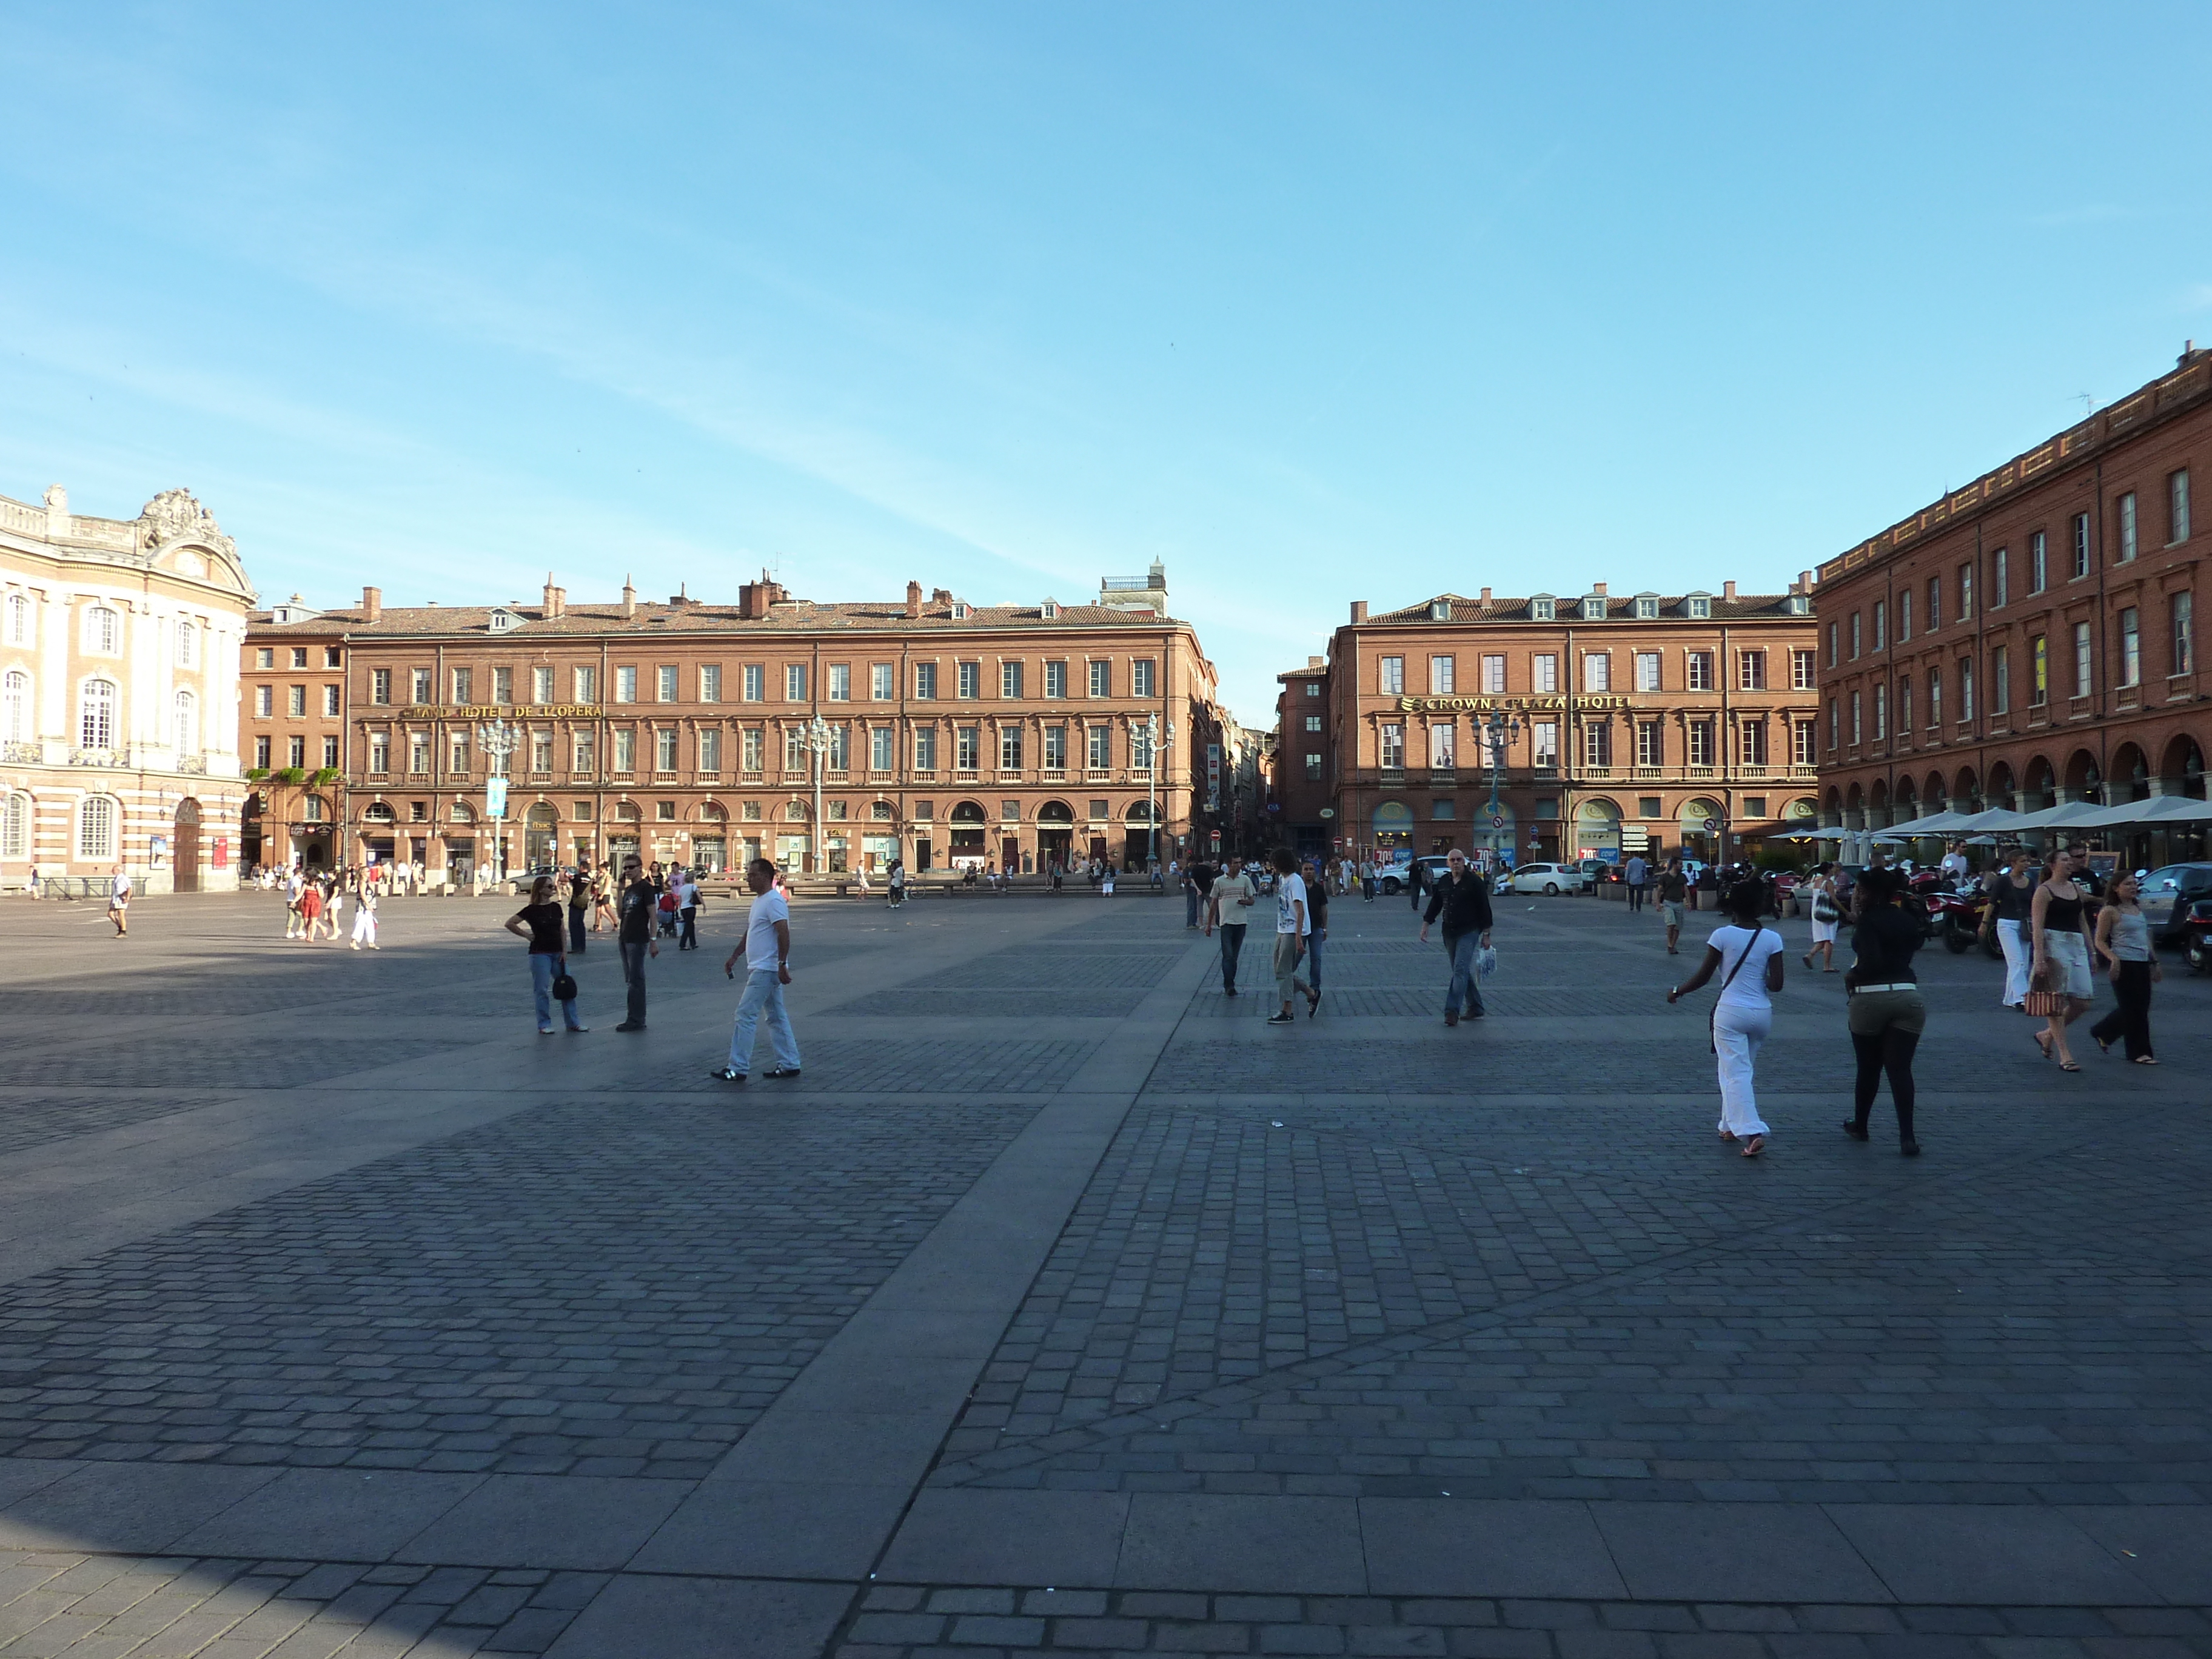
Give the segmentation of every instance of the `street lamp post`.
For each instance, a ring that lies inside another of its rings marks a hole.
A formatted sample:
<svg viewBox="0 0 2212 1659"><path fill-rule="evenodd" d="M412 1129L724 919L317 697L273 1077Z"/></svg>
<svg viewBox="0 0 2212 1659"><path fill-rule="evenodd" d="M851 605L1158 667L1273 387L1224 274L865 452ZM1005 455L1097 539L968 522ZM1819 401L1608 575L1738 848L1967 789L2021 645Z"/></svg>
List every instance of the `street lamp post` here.
<svg viewBox="0 0 2212 1659"><path fill-rule="evenodd" d="M813 757L813 825L810 843L813 875L825 874L826 847L823 828L823 775L827 754L832 744L832 732L830 724L818 713L805 726L805 742Z"/></svg>
<svg viewBox="0 0 2212 1659"><path fill-rule="evenodd" d="M1492 821L1490 836L1495 852L1499 838L1497 820L1500 817L1501 801L1500 793L1504 750L1508 744L1517 740L1522 731L1522 722L1509 713L1502 710L1493 711L1486 720L1477 715L1476 725L1486 727L1490 756L1491 792L1486 812Z"/></svg>
<svg viewBox="0 0 2212 1659"><path fill-rule="evenodd" d="M495 879L505 880L507 866L504 823L506 817L508 758L521 743L521 729L499 718L477 727L477 738L489 762L486 791L487 816L493 821Z"/></svg>
<svg viewBox="0 0 2212 1659"><path fill-rule="evenodd" d="M1148 835L1149 862L1155 866L1158 864L1158 781L1162 754L1174 743L1175 727L1170 721L1164 727L1156 711L1147 717L1148 799Z"/></svg>

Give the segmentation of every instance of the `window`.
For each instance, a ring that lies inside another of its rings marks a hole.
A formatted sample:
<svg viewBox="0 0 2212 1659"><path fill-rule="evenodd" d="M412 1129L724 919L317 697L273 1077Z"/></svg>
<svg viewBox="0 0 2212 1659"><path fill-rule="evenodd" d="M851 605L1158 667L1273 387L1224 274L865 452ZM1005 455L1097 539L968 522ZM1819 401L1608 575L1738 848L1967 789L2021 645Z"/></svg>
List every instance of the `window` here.
<svg viewBox="0 0 2212 1659"><path fill-rule="evenodd" d="M572 742L572 769L574 773L588 776L595 770L595 733L587 731L574 732Z"/></svg>
<svg viewBox="0 0 2212 1659"><path fill-rule="evenodd" d="M1930 669L1927 675L1928 716L1928 730L1939 732L1943 722L1943 683L1941 670Z"/></svg>
<svg viewBox="0 0 2212 1659"><path fill-rule="evenodd" d="M1686 728L1687 755L1687 763L1693 767L1711 767L1714 763L1714 723L1710 719L1689 721Z"/></svg>
<svg viewBox="0 0 2212 1659"><path fill-rule="evenodd" d="M1402 695L1405 688L1404 659L1401 656L1383 656L1379 660L1378 691L1384 695Z"/></svg>
<svg viewBox="0 0 2212 1659"><path fill-rule="evenodd" d="M1550 597L1536 597L1530 599L1530 617L1532 620L1548 622L1555 620L1555 600Z"/></svg>
<svg viewBox="0 0 2212 1659"><path fill-rule="evenodd" d="M1532 658L1532 690L1538 693L1555 693L1558 690L1558 657L1554 653L1535 653Z"/></svg>
<svg viewBox="0 0 2212 1659"><path fill-rule="evenodd" d="M2139 612L2136 607L2124 607L2119 612L2120 653L2118 684L2123 687L2133 687L2141 684L2141 672Z"/></svg>
<svg viewBox="0 0 2212 1659"><path fill-rule="evenodd" d="M811 769L811 760L804 728L798 726L788 726L783 728L784 745L783 768L786 772L805 772Z"/></svg>
<svg viewBox="0 0 2212 1659"><path fill-rule="evenodd" d="M2029 540L2028 592L2033 594L2045 591L2047 581L2046 540L2044 532L2038 531L2031 534Z"/></svg>
<svg viewBox="0 0 2212 1659"><path fill-rule="evenodd" d="M2176 676L2193 672L2192 593L2185 590L2174 594L2171 600L2171 672Z"/></svg>
<svg viewBox="0 0 2212 1659"><path fill-rule="evenodd" d="M2001 608L2008 602L2008 550L2000 547L1992 556L1992 608Z"/></svg>
<svg viewBox="0 0 2212 1659"><path fill-rule="evenodd" d="M870 673L871 699L874 701L893 701L896 696L896 665L889 663L871 664Z"/></svg>
<svg viewBox="0 0 2212 1659"><path fill-rule="evenodd" d="M2136 556L2136 492L2131 489L2119 499L2120 521L2120 550L2119 562L2124 564Z"/></svg>
<svg viewBox="0 0 2212 1659"><path fill-rule="evenodd" d="M416 732L409 734L409 769L411 774L427 775L431 770L431 757L430 738L428 733Z"/></svg>
<svg viewBox="0 0 2212 1659"><path fill-rule="evenodd" d="M633 729L621 728L612 732L611 764L613 771L619 775L635 773L635 735Z"/></svg>
<svg viewBox="0 0 2212 1659"><path fill-rule="evenodd" d="M305 668L308 662L308 653L306 647L290 647L289 659L290 666L296 668Z"/></svg>
<svg viewBox="0 0 2212 1659"><path fill-rule="evenodd" d="M973 772L978 769L981 745L980 741L980 727L974 726L963 726L956 728L955 769L961 772Z"/></svg>
<svg viewBox="0 0 2212 1659"><path fill-rule="evenodd" d="M1498 696L1507 691L1506 657L1502 654L1486 654L1482 659L1482 690L1485 694Z"/></svg>
<svg viewBox="0 0 2212 1659"><path fill-rule="evenodd" d="M1710 651L1693 651L1686 653L1686 688L1692 690L1711 690L1716 689L1714 653Z"/></svg>
<svg viewBox="0 0 2212 1659"><path fill-rule="evenodd" d="M2087 577L2090 571L2090 518L2087 513L2075 514L2071 520L2072 579L2080 580Z"/></svg>
<svg viewBox="0 0 2212 1659"><path fill-rule="evenodd" d="M678 766L678 730L673 727L659 727L654 729L654 764L656 772L674 773Z"/></svg>
<svg viewBox="0 0 2212 1659"><path fill-rule="evenodd" d="M11 671L5 676L3 690L0 690L0 738L11 742L29 741L32 727L32 683L29 674L18 671Z"/></svg>
<svg viewBox="0 0 2212 1659"><path fill-rule="evenodd" d="M175 695L173 704L174 750L179 756L199 753L201 745L197 720L196 700L190 690L179 690Z"/></svg>
<svg viewBox="0 0 2212 1659"><path fill-rule="evenodd" d="M1839 624L1832 620L1827 627L1827 660L1831 667L1835 666L1838 659L1838 653Z"/></svg>
<svg viewBox="0 0 2212 1659"><path fill-rule="evenodd" d="M2001 645L1992 648L1989 678L1990 708L1992 714L2003 714L2008 712L2009 703L2008 670L2008 652L2006 647Z"/></svg>
<svg viewBox="0 0 2212 1659"><path fill-rule="evenodd" d="M333 646L325 647L324 660L325 667L336 668L343 665L343 653L341 647Z"/></svg>
<svg viewBox="0 0 2212 1659"><path fill-rule="evenodd" d="M1002 770L1019 770L1024 764L1023 728L1016 726L1002 726L1000 731L1000 747L999 765Z"/></svg>
<svg viewBox="0 0 2212 1659"><path fill-rule="evenodd" d="M1745 690L1763 690L1767 689L1766 664L1766 652L1762 648L1739 652L1739 689Z"/></svg>
<svg viewBox="0 0 2212 1659"><path fill-rule="evenodd" d="M1959 601L1958 617L1962 623L1973 617L1973 567L1970 564L1960 566L1957 573Z"/></svg>
<svg viewBox="0 0 2212 1659"><path fill-rule="evenodd" d="M1318 698L1322 694L1322 687L1318 682L1309 682L1304 685L1305 696L1310 698Z"/></svg>
<svg viewBox="0 0 2212 1659"><path fill-rule="evenodd" d="M1635 656L1635 690L1640 693L1662 690L1662 655L1656 652L1638 652Z"/></svg>
<svg viewBox="0 0 2212 1659"><path fill-rule="evenodd" d="M699 683L699 701L705 703L719 702L721 699L722 671L720 664L701 665L698 671Z"/></svg>
<svg viewBox="0 0 2212 1659"><path fill-rule="evenodd" d="M459 667L451 671L452 703L458 706L471 706L473 702L473 678L472 668Z"/></svg>
<svg viewBox="0 0 2212 1659"><path fill-rule="evenodd" d="M16 792L10 792L0 797L0 857L20 859L26 857L29 850L32 808L29 795Z"/></svg>
<svg viewBox="0 0 2212 1659"><path fill-rule="evenodd" d="M981 664L976 662L964 661L956 665L957 696L963 700L973 700L981 696Z"/></svg>
<svg viewBox="0 0 2212 1659"><path fill-rule="evenodd" d="M831 664L827 667L827 700L837 702L851 702L851 669L849 664Z"/></svg>
<svg viewBox="0 0 2212 1659"><path fill-rule="evenodd" d="M259 718L270 718L273 714L274 687L265 683L254 687L254 714Z"/></svg>
<svg viewBox="0 0 2212 1659"><path fill-rule="evenodd" d="M2072 630L2073 656L2074 660L2072 696L2078 697L2090 695L2093 679L2092 643L2090 624L2085 621L2075 623Z"/></svg>
<svg viewBox="0 0 2212 1659"><path fill-rule="evenodd" d="M1838 746L1839 730L1838 726L1838 700L1832 697L1828 703L1829 747L1832 751Z"/></svg>
<svg viewBox="0 0 2212 1659"><path fill-rule="evenodd" d="M1877 600L1873 604L1871 616L1871 648L1877 653L1885 649L1887 645L1887 611L1885 602Z"/></svg>
<svg viewBox="0 0 2212 1659"><path fill-rule="evenodd" d="M1049 725L1043 728L1042 766L1049 771L1058 772L1065 770L1067 755L1067 727L1064 725Z"/></svg>
<svg viewBox="0 0 2212 1659"><path fill-rule="evenodd" d="M1608 768L1612 765L1610 723L1603 720L1594 720L1581 724L1582 763L1584 767Z"/></svg>
<svg viewBox="0 0 2212 1659"><path fill-rule="evenodd" d="M1888 716L1888 689L1886 684L1877 684L1873 690L1873 703L1874 714L1872 736L1876 744L1883 741L1887 735Z"/></svg>
<svg viewBox="0 0 2212 1659"><path fill-rule="evenodd" d="M1430 659L1429 685L1431 695L1453 695L1455 691L1455 659L1449 655L1432 655Z"/></svg>
<svg viewBox="0 0 2212 1659"><path fill-rule="evenodd" d="M1909 676L1900 677L1898 692L1898 702L1900 732L1908 738L1913 729L1914 701L1912 682ZM1881 737L1883 722L1881 714L1878 693L1877 701L1876 736Z"/></svg>
<svg viewBox="0 0 2212 1659"><path fill-rule="evenodd" d="M895 734L892 728L878 726L868 728L868 767L872 772L889 772L895 768Z"/></svg>
<svg viewBox="0 0 2212 1659"><path fill-rule="evenodd" d="M1049 700L1060 700L1067 697L1067 663L1064 660L1047 661L1043 665L1043 696Z"/></svg>
<svg viewBox="0 0 2212 1659"><path fill-rule="evenodd" d="M740 694L743 701L750 702L763 702L765 696L765 669L761 664L747 664L742 665L740 671Z"/></svg>
<svg viewBox="0 0 2212 1659"><path fill-rule="evenodd" d="M1432 724L1429 729L1430 765L1432 769L1449 771L1455 768L1455 725L1449 723Z"/></svg>
<svg viewBox="0 0 2212 1659"><path fill-rule="evenodd" d="M513 703L513 671L511 667L496 667L492 670L494 702L502 705Z"/></svg>
<svg viewBox="0 0 2212 1659"><path fill-rule="evenodd" d="M550 704L554 700L555 672L550 666L536 666L532 669L532 702L537 705Z"/></svg>
<svg viewBox="0 0 2212 1659"><path fill-rule="evenodd" d="M1610 690L1610 664L1609 653L1586 653L1583 659L1583 690L1587 693L1607 692Z"/></svg>
<svg viewBox="0 0 2212 1659"><path fill-rule="evenodd" d="M1851 660L1857 660L1861 654L1862 630L1862 617L1859 612L1854 611L1850 617L1850 657Z"/></svg>
<svg viewBox="0 0 2212 1659"><path fill-rule="evenodd" d="M1751 767L1764 767L1768 763L1767 728L1765 721L1747 720L1739 725L1739 763Z"/></svg>
<svg viewBox="0 0 2212 1659"><path fill-rule="evenodd" d="M678 678L679 670L674 665L663 665L657 668L655 683L656 702L671 702L678 701ZM635 670L618 670L618 673L635 674Z"/></svg>
<svg viewBox="0 0 2212 1659"><path fill-rule="evenodd" d="M307 738L302 735L295 735L288 738L288 766L296 769L305 769L307 763Z"/></svg>
<svg viewBox="0 0 2212 1659"><path fill-rule="evenodd" d="M808 672L806 664L787 665L785 677L785 700L790 702L804 702L807 700Z"/></svg>
<svg viewBox="0 0 2212 1659"><path fill-rule="evenodd" d="M1701 594L1690 596L1686 600L1686 613L1690 618L1699 620L1710 619L1711 614L1710 596Z"/></svg>
<svg viewBox="0 0 2212 1659"><path fill-rule="evenodd" d="M275 653L272 647L258 647L256 652L256 666L265 670L273 667ZM24 641L15 641L20 643Z"/></svg>
<svg viewBox="0 0 2212 1659"><path fill-rule="evenodd" d="M1405 763L1405 728L1401 723L1382 723L1378 727L1378 764L1382 769L1391 771L1402 770Z"/></svg>
<svg viewBox="0 0 2212 1659"><path fill-rule="evenodd" d="M829 746L826 753L825 763L829 771L842 774L848 772L850 761L850 726L842 722L830 726L829 732Z"/></svg>
<svg viewBox="0 0 2212 1659"><path fill-rule="evenodd" d="M635 702L637 699L637 670L634 668L617 668L615 672L615 702Z"/></svg>
<svg viewBox="0 0 2212 1659"><path fill-rule="evenodd" d="M1634 616L1638 619L1649 620L1657 618L1659 612L1659 601L1657 597L1653 595L1639 595L1634 600Z"/></svg>
<svg viewBox="0 0 2212 1659"><path fill-rule="evenodd" d="M449 771L453 775L466 775L471 772L471 752L470 738L465 734L456 733L451 737L449 753Z"/></svg>
<svg viewBox="0 0 2212 1659"><path fill-rule="evenodd" d="M1791 690L1808 690L1814 688L1816 678L1816 667L1814 651L1805 648L1792 648L1791 653Z"/></svg>
<svg viewBox="0 0 2212 1659"><path fill-rule="evenodd" d="M2168 476L2169 544L2187 541L2191 535L2190 479L2188 471L2185 468Z"/></svg>
<svg viewBox="0 0 2212 1659"><path fill-rule="evenodd" d="M1638 721L1636 726L1636 764L1640 767L1656 768L1663 765L1663 727L1661 722L1655 720Z"/></svg>
<svg viewBox="0 0 2212 1659"><path fill-rule="evenodd" d="M1152 659L1142 659L1132 661L1132 696L1151 699L1158 695L1155 674L1155 664Z"/></svg>
<svg viewBox="0 0 2212 1659"><path fill-rule="evenodd" d="M1606 602L1603 598L1595 595L1589 595L1582 599L1580 606L1581 619L1587 621L1604 620L1606 613Z"/></svg>
<svg viewBox="0 0 2212 1659"><path fill-rule="evenodd" d="M2049 669L2046 635L2036 635L2030 641L2031 664L2031 707L2045 706L2048 702Z"/></svg>
<svg viewBox="0 0 2212 1659"><path fill-rule="evenodd" d="M1942 587L1940 578L1929 577L1927 588L1928 602L1927 631L1932 633L1939 630L1942 624Z"/></svg>
<svg viewBox="0 0 2212 1659"><path fill-rule="evenodd" d="M299 718L305 717L307 711L307 688L303 685L293 685L287 688L287 702L288 714L291 717Z"/></svg>
<svg viewBox="0 0 2212 1659"><path fill-rule="evenodd" d="M745 774L760 774L764 767L765 746L765 728L756 726L743 728L740 734L740 769Z"/></svg>
<svg viewBox="0 0 2212 1659"><path fill-rule="evenodd" d="M1539 721L1532 724L1531 729L1534 764L1539 769L1556 769L1559 763L1559 744L1558 723L1552 721Z"/></svg>
<svg viewBox="0 0 2212 1659"><path fill-rule="evenodd" d="M1112 679L1110 662L1095 659L1088 664L1088 695L1094 698L1110 697Z"/></svg>
<svg viewBox="0 0 2212 1659"><path fill-rule="evenodd" d="M1799 719L1792 724L1792 764L1798 767L1811 767L1816 764L1816 745L1815 722L1809 719Z"/></svg>
<svg viewBox="0 0 2212 1659"><path fill-rule="evenodd" d="M915 668L915 696L918 700L934 701L938 696L938 665L933 662L917 664Z"/></svg>
<svg viewBox="0 0 2212 1659"><path fill-rule="evenodd" d="M81 859L106 860L114 858L116 848L116 804L112 799L103 795L86 796L79 809L77 854Z"/></svg>
<svg viewBox="0 0 2212 1659"><path fill-rule="evenodd" d="M322 688L322 713L325 717L338 717L341 713L341 688L336 684L327 684Z"/></svg>
<svg viewBox="0 0 2212 1659"><path fill-rule="evenodd" d="M1860 745L1862 739L1862 694L1855 690L1850 694L1850 744L1855 748Z"/></svg>
<svg viewBox="0 0 2212 1659"><path fill-rule="evenodd" d="M176 633L176 664L179 667L191 669L195 665L198 639L198 630L192 623L185 621L179 623Z"/></svg>
<svg viewBox="0 0 2212 1659"><path fill-rule="evenodd" d="M1304 756L1304 776L1310 782L1322 779L1323 771L1323 756L1318 753L1309 752Z"/></svg>
<svg viewBox="0 0 2212 1659"><path fill-rule="evenodd" d="M531 755L530 769L534 773L549 773L552 770L554 757L554 734L549 731L533 731L531 734ZM375 740L372 739L372 772L384 769L375 764L376 756Z"/></svg>
<svg viewBox="0 0 2212 1659"><path fill-rule="evenodd" d="M1957 680L1959 687L1959 721L1970 722L1974 719L1974 680L1972 659L1962 658L1957 663Z"/></svg>
<svg viewBox="0 0 2212 1659"><path fill-rule="evenodd" d="M574 702L580 705L590 706L597 703L598 693L597 670L595 666L576 666L572 671L572 683Z"/></svg>
<svg viewBox="0 0 2212 1659"><path fill-rule="evenodd" d="M1109 769L1111 764L1111 728L1104 726L1092 726L1086 730L1087 767L1095 770Z"/></svg>
<svg viewBox="0 0 2212 1659"><path fill-rule="evenodd" d="M1024 665L1019 661L1001 661L1000 665L1000 695L1002 699L1018 700L1024 696Z"/></svg>
<svg viewBox="0 0 2212 1659"><path fill-rule="evenodd" d="M4 637L7 643L18 646L32 645L32 610L27 596L18 593L7 596L5 607ZM268 658L272 654L265 647L257 653L262 659L259 665L269 666Z"/></svg>
<svg viewBox="0 0 2212 1659"><path fill-rule="evenodd" d="M921 773L933 773L937 767L938 744L938 732L933 726L918 729L915 734L915 767Z"/></svg>
<svg viewBox="0 0 2212 1659"><path fill-rule="evenodd" d="M84 645L87 651L107 654L118 654L121 647L122 624L120 613L107 605L95 605L87 613ZM295 665L305 666L305 651L299 651L295 653L300 659Z"/></svg>

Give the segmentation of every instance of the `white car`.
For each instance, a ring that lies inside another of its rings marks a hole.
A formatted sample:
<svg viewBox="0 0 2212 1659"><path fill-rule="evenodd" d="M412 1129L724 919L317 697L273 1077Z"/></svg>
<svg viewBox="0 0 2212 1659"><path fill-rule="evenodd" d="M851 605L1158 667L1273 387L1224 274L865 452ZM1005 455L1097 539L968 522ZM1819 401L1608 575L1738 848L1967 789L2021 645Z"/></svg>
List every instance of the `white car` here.
<svg viewBox="0 0 2212 1659"><path fill-rule="evenodd" d="M1580 892L1587 890L1589 878L1576 866L1544 863L1518 866L1512 873L1509 890L1516 893L1540 893L1552 896L1565 892Z"/></svg>

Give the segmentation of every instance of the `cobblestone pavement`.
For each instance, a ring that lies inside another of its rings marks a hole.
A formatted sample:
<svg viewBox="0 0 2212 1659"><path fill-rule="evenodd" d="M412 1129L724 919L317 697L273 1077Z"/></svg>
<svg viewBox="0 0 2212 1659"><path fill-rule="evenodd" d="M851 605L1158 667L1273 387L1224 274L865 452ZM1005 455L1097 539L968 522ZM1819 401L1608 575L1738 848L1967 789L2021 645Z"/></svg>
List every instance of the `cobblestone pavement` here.
<svg viewBox="0 0 2212 1659"><path fill-rule="evenodd" d="M1838 981L1791 969L1759 1076L1773 1145L1755 1164L1719 1144L1704 1006L1666 1007L1711 918L1669 959L1651 922L1589 898L1509 905L1484 1021L1442 1027L1443 958L1401 905L1339 901L1320 1017L1273 1029L1252 954L1237 1000L1175 898L799 905L793 1002L805 1075L718 1088L741 905L711 907L702 951L657 959L647 1036L618 1037L619 963L604 938L578 960L590 1036L540 1042L500 902L398 902L377 956L288 945L265 896L145 902L120 945L77 906L15 908L0 975L0 1215L65 1215L87 1243L0 1278L0 1656L836 1655L1182 1652L1453 1655L1505 1659L2212 1659L2212 1145L2204 1123L2212 982L2170 974L2154 1010L2162 1066L2129 1068L2081 1039L2078 1078L2041 1061L1980 957L1923 957L1931 1024L1920 1060L1922 1158L1898 1158L1884 1099L1869 1146L1843 1137L1850 1066Z"/></svg>

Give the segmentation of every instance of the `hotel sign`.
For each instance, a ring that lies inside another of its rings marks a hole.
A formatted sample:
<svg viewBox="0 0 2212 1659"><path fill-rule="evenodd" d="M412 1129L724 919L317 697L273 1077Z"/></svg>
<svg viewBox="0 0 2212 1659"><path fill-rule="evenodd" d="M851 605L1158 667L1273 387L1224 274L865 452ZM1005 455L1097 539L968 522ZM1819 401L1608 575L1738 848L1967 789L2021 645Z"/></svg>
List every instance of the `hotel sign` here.
<svg viewBox="0 0 2212 1659"><path fill-rule="evenodd" d="M1632 706L1626 696L1585 695L1541 696L1401 696L1395 704L1400 712L1425 713L1562 711L1565 712L1626 710Z"/></svg>
<svg viewBox="0 0 2212 1659"><path fill-rule="evenodd" d="M596 705L527 705L455 706L437 710L437 718L456 720L492 720L504 719L598 719L603 717L603 708Z"/></svg>

